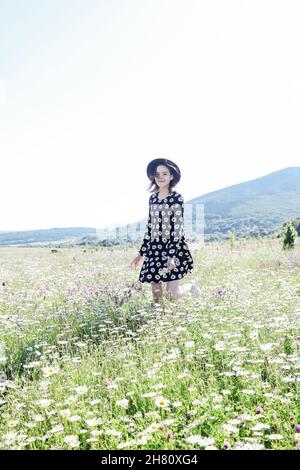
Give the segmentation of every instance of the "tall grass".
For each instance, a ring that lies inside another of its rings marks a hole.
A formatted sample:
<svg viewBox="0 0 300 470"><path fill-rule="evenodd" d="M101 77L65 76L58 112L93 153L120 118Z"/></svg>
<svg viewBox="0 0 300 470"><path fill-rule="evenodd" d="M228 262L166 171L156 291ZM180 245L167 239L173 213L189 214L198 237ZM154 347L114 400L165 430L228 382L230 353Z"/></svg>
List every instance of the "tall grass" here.
<svg viewBox="0 0 300 470"><path fill-rule="evenodd" d="M165 299L165 308L151 309L150 285L141 285L137 282L138 272L128 268L136 250L105 249L98 251L73 248L52 255L47 248L0 248L0 287L1 374L0 389L0 449L252 449L299 449L300 434L299 382L300 252L299 242L290 252L283 251L277 241L265 239L242 241L236 240L233 248L228 241L191 247L195 269L193 275L198 278L203 297L194 300L189 294L173 303Z"/></svg>

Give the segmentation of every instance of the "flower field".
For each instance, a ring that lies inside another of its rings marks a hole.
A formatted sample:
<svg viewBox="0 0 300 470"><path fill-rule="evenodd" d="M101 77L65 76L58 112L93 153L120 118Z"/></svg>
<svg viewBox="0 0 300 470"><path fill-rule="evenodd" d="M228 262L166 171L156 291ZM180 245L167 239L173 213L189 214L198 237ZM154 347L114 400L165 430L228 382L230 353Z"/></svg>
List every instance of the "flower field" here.
<svg viewBox="0 0 300 470"><path fill-rule="evenodd" d="M300 328L300 239L293 250L282 250L277 239L236 240L233 249L227 241L189 246L194 260L194 272L183 279L183 284L196 276L201 289L201 297L195 299L189 293L175 302L165 301L165 306L153 310L150 285L137 282L139 270L129 267L137 248L73 247L52 254L50 248L0 247L0 449L111 449L300 449Z"/></svg>

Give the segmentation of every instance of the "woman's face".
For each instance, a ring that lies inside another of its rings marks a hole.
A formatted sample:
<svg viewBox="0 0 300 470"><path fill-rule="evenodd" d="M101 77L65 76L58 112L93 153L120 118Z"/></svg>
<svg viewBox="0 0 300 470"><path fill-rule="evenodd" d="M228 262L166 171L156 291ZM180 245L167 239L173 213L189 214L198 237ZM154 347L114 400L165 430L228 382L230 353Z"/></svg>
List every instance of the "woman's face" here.
<svg viewBox="0 0 300 470"><path fill-rule="evenodd" d="M159 188L160 189L164 188L164 187L168 188L169 186L170 181L173 179L173 174L172 176L168 168L164 165L159 165L156 170L155 177L155 181Z"/></svg>

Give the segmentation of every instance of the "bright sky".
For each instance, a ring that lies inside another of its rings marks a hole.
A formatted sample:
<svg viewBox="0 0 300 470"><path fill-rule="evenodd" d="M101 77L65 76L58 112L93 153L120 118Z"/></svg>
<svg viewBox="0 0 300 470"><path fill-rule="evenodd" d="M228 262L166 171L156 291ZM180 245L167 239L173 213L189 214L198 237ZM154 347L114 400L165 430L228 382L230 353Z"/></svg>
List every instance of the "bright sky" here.
<svg viewBox="0 0 300 470"><path fill-rule="evenodd" d="M212 191L262 176L289 166L299 166L300 144L300 64L299 60L300 28L300 2L295 0L20 0L0 0L0 230L25 230L42 228L88 226L97 228L135 222L147 216L149 195L146 167L150 160L159 157L172 159L181 168L182 178L176 189L183 195L185 201Z"/></svg>

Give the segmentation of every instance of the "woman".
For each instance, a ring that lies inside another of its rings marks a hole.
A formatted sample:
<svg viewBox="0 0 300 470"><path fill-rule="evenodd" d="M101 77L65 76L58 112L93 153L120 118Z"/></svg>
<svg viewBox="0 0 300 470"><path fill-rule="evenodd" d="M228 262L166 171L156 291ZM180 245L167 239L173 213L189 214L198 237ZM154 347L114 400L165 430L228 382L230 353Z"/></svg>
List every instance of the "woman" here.
<svg viewBox="0 0 300 470"><path fill-rule="evenodd" d="M147 167L147 175L151 182L148 188L152 194L149 199L149 210L147 228L143 242L138 255L132 262L130 266L137 267L140 261L145 258L139 276L139 282L146 282L151 284L154 303L163 304L163 294L162 287L165 282L170 301L177 299L186 292L192 290L194 294L199 289L195 281L183 286L179 286L180 280L193 270L193 260L183 233L183 198L174 188L180 180L181 172L175 163L167 159L158 158L151 161Z"/></svg>

